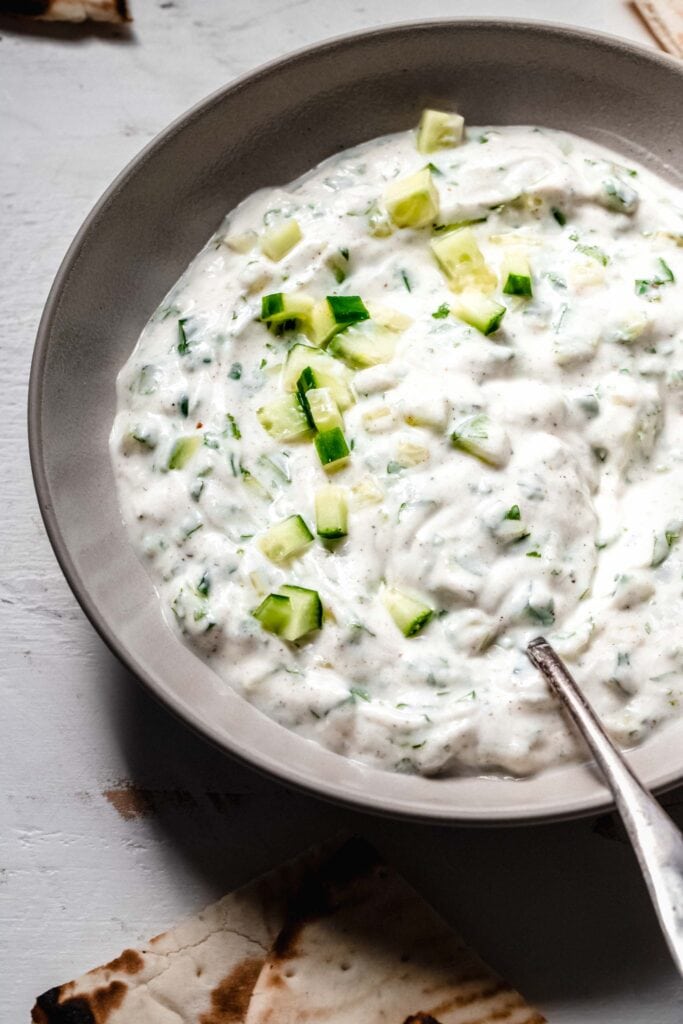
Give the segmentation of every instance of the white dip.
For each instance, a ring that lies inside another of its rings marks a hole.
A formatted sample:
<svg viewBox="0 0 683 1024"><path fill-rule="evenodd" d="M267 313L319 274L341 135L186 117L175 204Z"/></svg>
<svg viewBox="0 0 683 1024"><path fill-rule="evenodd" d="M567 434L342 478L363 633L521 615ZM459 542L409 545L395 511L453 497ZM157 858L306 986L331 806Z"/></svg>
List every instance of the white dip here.
<svg viewBox="0 0 683 1024"><path fill-rule="evenodd" d="M154 314L120 375L111 451L125 523L154 581L169 622L224 681L278 723L345 756L387 769L427 774L493 770L524 774L581 756L524 649L530 638L544 633L570 664L610 732L623 745L633 745L678 712L682 689L683 399L683 195L650 172L582 139L546 129L470 127L461 145L420 154L412 132L385 137L334 157L288 187L257 192L232 212ZM337 335L331 346L342 389L349 380L353 403L343 411L343 434L353 450L337 472L324 471L311 432L298 440L277 440L261 424L275 400L296 404L283 369L291 345L310 342L310 299L358 295L372 318ZM315 493L331 483L348 511L348 535L339 541L314 540L284 562L261 550L267 529L297 514L316 535ZM386 190L429 162L439 204L426 227L396 227L387 213ZM286 584L317 592L324 610L321 626L293 644L277 635L293 604L280 593L283 618L259 620L251 613ZM465 220L477 239L473 259L447 276L430 245ZM301 317L279 331L261 322L262 296L303 292ZM457 317L463 299L507 306L499 328L488 336ZM396 590L416 602L415 635L404 636L388 609ZM504 293L509 257L530 276L532 297ZM422 625L420 605L435 614Z"/></svg>

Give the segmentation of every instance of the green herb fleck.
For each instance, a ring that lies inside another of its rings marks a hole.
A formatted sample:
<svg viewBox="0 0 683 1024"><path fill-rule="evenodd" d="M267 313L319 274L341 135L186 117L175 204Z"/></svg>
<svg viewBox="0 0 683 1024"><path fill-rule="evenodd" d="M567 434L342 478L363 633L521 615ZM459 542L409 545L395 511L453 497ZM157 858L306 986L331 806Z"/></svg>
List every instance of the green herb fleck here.
<svg viewBox="0 0 683 1024"><path fill-rule="evenodd" d="M508 510L504 517L505 520L518 521L521 519L521 514L519 506L515 504Z"/></svg>
<svg viewBox="0 0 683 1024"><path fill-rule="evenodd" d="M358 687L352 687L349 692L353 698L357 698L366 702L370 702L371 698L369 694L365 689Z"/></svg>
<svg viewBox="0 0 683 1024"><path fill-rule="evenodd" d="M411 283L406 271L401 269L400 275L406 290L410 293L412 289Z"/></svg>
<svg viewBox="0 0 683 1024"><path fill-rule="evenodd" d="M189 351L189 344L185 329L186 320L180 319L178 322L178 334L179 338L177 346L177 350L179 354L184 355Z"/></svg>
<svg viewBox="0 0 683 1024"><path fill-rule="evenodd" d="M556 207L551 208L551 213L556 222L563 228L566 224L566 217L563 211Z"/></svg>
<svg viewBox="0 0 683 1024"><path fill-rule="evenodd" d="M242 435L236 420L234 416L230 413L225 414L229 424L229 427L232 437L236 439L241 439Z"/></svg>
<svg viewBox="0 0 683 1024"><path fill-rule="evenodd" d="M234 362L231 367L228 375L229 379L238 380L242 377L242 365L238 362Z"/></svg>
<svg viewBox="0 0 683 1024"><path fill-rule="evenodd" d="M436 311L431 314L433 319L443 319L447 318L450 312L450 307L445 302L440 305Z"/></svg>

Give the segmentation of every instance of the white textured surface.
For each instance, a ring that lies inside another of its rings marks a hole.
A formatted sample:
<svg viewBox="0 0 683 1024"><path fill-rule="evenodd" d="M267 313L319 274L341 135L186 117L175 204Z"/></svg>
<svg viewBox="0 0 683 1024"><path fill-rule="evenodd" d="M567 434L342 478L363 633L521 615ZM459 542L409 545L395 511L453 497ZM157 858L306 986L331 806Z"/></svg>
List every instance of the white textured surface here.
<svg viewBox="0 0 683 1024"><path fill-rule="evenodd" d="M42 304L67 245L94 201L117 172L169 120L232 77L288 50L343 31L415 17L419 9L409 1L345 4L330 0L133 0L136 23L129 41L102 30L24 27L0 18L0 277L3 392L0 611L2 710L0 717L0 1021L26 1022L34 996L173 923L249 877L350 821L376 841L488 958L559 1024L681 1024L683 993L667 959L630 853L608 820L513 831L447 831L371 821L292 794L219 756L159 708L112 657L80 612L59 571L43 531L32 490L25 434L25 394L33 339ZM649 42L636 16L620 0L524 1L513 10L517 16L567 20ZM509 2L422 0L420 17L511 14ZM105 794L128 784L139 788L135 816L123 816ZM666 799L683 822L683 794Z"/></svg>

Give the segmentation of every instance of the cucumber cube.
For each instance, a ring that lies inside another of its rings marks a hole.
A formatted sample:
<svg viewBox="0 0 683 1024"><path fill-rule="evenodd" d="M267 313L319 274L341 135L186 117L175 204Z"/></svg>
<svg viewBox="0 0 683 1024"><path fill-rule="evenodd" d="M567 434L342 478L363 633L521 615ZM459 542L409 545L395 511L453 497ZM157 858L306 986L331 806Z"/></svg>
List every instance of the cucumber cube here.
<svg viewBox="0 0 683 1024"><path fill-rule="evenodd" d="M349 370L338 361L320 349L305 345L297 344L290 349L282 376L282 384L284 389L291 392L296 391L298 381L302 371L308 367L312 369L320 386L329 388L337 404L342 411L354 404L354 398L350 388L351 376Z"/></svg>
<svg viewBox="0 0 683 1024"><path fill-rule="evenodd" d="M382 591L382 600L387 610L398 627L406 637L411 637L417 634L431 619L434 613L432 609L421 601L395 588L386 588Z"/></svg>
<svg viewBox="0 0 683 1024"><path fill-rule="evenodd" d="M264 429L275 439L283 441L292 441L301 439L310 435L310 425L297 395L293 394L287 394L276 399L257 410L257 416Z"/></svg>
<svg viewBox="0 0 683 1024"><path fill-rule="evenodd" d="M313 430L316 426L311 411L307 396L307 391L318 388L319 383L313 370L310 366L303 369L297 381L297 391L298 397L308 422Z"/></svg>
<svg viewBox="0 0 683 1024"><path fill-rule="evenodd" d="M464 227L448 233L442 237L432 239L430 243L433 252L441 268L448 279L452 290L459 292L469 289L475 289L485 292L493 290L497 282L496 276L488 267L485 262L474 233L471 227Z"/></svg>
<svg viewBox="0 0 683 1024"><path fill-rule="evenodd" d="M333 318L336 324L342 326L347 326L365 320L369 319L369 313L367 309L359 296L328 296L327 301Z"/></svg>
<svg viewBox="0 0 683 1024"><path fill-rule="evenodd" d="M506 307L496 302L487 296L477 292L464 293L452 306L451 310L454 315L469 325L474 327L486 336L495 332L500 326L506 311Z"/></svg>
<svg viewBox="0 0 683 1024"><path fill-rule="evenodd" d="M348 532L348 508L344 489L330 484L316 491L315 498L316 532L320 536L327 539L336 539L346 536Z"/></svg>
<svg viewBox="0 0 683 1024"><path fill-rule="evenodd" d="M177 470L181 469L186 465L202 444L202 437L199 435L191 435L178 438L174 443L171 452L168 463L168 470Z"/></svg>
<svg viewBox="0 0 683 1024"><path fill-rule="evenodd" d="M503 293L508 294L531 297L533 293L531 272L528 259L522 252L510 251L504 257L501 270L501 278L503 282Z"/></svg>
<svg viewBox="0 0 683 1024"><path fill-rule="evenodd" d="M343 418L329 388L314 388L305 393L309 410L315 429L319 431L325 431L337 427L343 429Z"/></svg>
<svg viewBox="0 0 683 1024"><path fill-rule="evenodd" d="M334 337L329 346L329 353L343 360L353 369L360 369L388 362L393 358L396 349L397 339L394 332L375 328L373 324L371 329L365 330L352 328Z"/></svg>
<svg viewBox="0 0 683 1024"><path fill-rule="evenodd" d="M335 320L327 298L315 303L308 322L304 327L304 332L309 340L316 346L324 346L340 328Z"/></svg>
<svg viewBox="0 0 683 1024"><path fill-rule="evenodd" d="M456 113L450 113L426 108L422 113L417 132L416 146L420 153L429 153L442 148L447 148L456 146L462 142L464 126L464 118Z"/></svg>
<svg viewBox="0 0 683 1024"><path fill-rule="evenodd" d="M289 219L268 229L261 237L261 251L270 259L277 262L284 258L303 237L300 226L295 219Z"/></svg>
<svg viewBox="0 0 683 1024"><path fill-rule="evenodd" d="M322 466L328 471L333 471L341 467L346 461L350 453L349 448L341 428L335 427L319 432L314 439L315 446Z"/></svg>
<svg viewBox="0 0 683 1024"><path fill-rule="evenodd" d="M263 601L252 613L253 617L257 619L266 630L276 635L282 636L291 619L291 602L287 596L276 594L269 594Z"/></svg>
<svg viewBox="0 0 683 1024"><path fill-rule="evenodd" d="M499 468L507 464L511 454L511 446L507 433L501 425L493 423L485 414L477 414L461 422L451 436L453 445L463 451L494 467Z"/></svg>
<svg viewBox="0 0 683 1024"><path fill-rule="evenodd" d="M293 515L270 528L258 541L261 550L271 561L279 563L302 553L310 544L314 540L313 535L300 515Z"/></svg>
<svg viewBox="0 0 683 1024"><path fill-rule="evenodd" d="M384 199L387 210L393 222L400 228L410 227L417 228L426 226L435 220L439 211L439 197L429 169L425 168L415 174L392 183L386 190Z"/></svg>
<svg viewBox="0 0 683 1024"><path fill-rule="evenodd" d="M314 305L314 300L303 292L292 292L290 293L275 293L263 296L261 303L261 320L267 324L269 328L285 325L295 326L299 324L304 325L309 325Z"/></svg>
<svg viewBox="0 0 683 1024"><path fill-rule="evenodd" d="M322 604L318 593L313 590L292 585L285 585L280 588L280 594L286 597L290 604L290 610L289 619L284 628L282 634L283 638L291 642L295 642L312 631L320 629L322 625Z"/></svg>

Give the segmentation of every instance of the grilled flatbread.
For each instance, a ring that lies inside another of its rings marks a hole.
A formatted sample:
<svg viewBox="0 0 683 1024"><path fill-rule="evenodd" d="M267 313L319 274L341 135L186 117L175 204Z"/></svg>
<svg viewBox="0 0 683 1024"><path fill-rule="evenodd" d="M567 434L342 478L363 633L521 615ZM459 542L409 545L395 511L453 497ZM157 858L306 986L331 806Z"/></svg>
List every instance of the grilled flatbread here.
<svg viewBox="0 0 683 1024"><path fill-rule="evenodd" d="M398 874L380 861L372 849L357 841L347 845L308 880L292 906L255 985L245 1024L299 1024L304 1020L322 1024L434 1024L543 1024L545 1018L479 959L421 897Z"/></svg>
<svg viewBox="0 0 683 1024"><path fill-rule="evenodd" d="M272 943L283 926L288 903L301 881L322 856L320 851L308 853L227 896L179 926L156 937L140 950L128 949L111 962L39 996L31 1013L34 1024L216 1024L239 1024L244 1020L251 992Z"/></svg>
<svg viewBox="0 0 683 1024"><path fill-rule="evenodd" d="M94 21L120 23L130 21L131 17L128 8L127 0L0 0L0 13L30 17L35 19L53 21L82 22L89 19Z"/></svg>
<svg viewBox="0 0 683 1024"><path fill-rule="evenodd" d="M39 997L32 1013L34 1024L301 1024L495 1024L542 1024L546 1019L487 967L401 877L385 865L365 842L354 838L327 850L311 853L228 896L193 919L160 936L139 951L127 950L112 962Z"/></svg>

